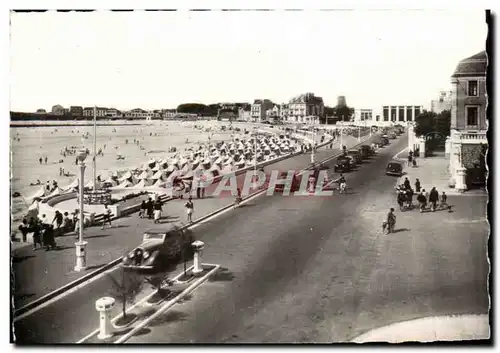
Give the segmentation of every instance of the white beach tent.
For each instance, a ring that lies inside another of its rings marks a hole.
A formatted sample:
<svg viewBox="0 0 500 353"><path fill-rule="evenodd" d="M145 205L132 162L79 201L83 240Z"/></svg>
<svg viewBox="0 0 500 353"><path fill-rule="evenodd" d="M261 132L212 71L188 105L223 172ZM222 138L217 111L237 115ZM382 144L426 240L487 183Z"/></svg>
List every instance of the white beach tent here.
<svg viewBox="0 0 500 353"><path fill-rule="evenodd" d="M132 177L132 175L130 171L126 171L118 180L120 181L118 182L122 182Z"/></svg>
<svg viewBox="0 0 500 353"><path fill-rule="evenodd" d="M48 190L46 190L45 186L41 186L39 190L38 190L32 195L27 199L32 200L36 198L40 198L48 195Z"/></svg>
<svg viewBox="0 0 500 353"><path fill-rule="evenodd" d="M67 190L70 190L74 188L77 188L79 185L79 179L75 179L74 181L64 188Z"/></svg>
<svg viewBox="0 0 500 353"><path fill-rule="evenodd" d="M58 187L49 195L50 197L54 196L64 193L64 190L59 187Z"/></svg>
<svg viewBox="0 0 500 353"><path fill-rule="evenodd" d="M158 171L150 178L155 180L158 179L162 179L164 174L162 171Z"/></svg>
<svg viewBox="0 0 500 353"><path fill-rule="evenodd" d="M132 185L130 181L126 180L125 179L122 183L116 186L111 188L112 189L117 189L124 188L128 187Z"/></svg>
<svg viewBox="0 0 500 353"><path fill-rule="evenodd" d="M116 181L111 177L108 177L105 181L105 183L109 183L113 185L113 186L117 185Z"/></svg>
<svg viewBox="0 0 500 353"><path fill-rule="evenodd" d="M147 180L144 179L140 181L140 182L133 186L133 188L145 188L145 187L150 185Z"/></svg>

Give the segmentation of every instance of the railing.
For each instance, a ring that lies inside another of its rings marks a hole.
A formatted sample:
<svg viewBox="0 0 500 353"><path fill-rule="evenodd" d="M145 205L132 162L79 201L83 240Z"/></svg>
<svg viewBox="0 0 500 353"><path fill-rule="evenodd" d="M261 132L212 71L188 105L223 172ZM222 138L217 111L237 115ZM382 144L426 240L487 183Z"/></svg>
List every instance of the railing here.
<svg viewBox="0 0 500 353"><path fill-rule="evenodd" d="M485 131L483 132L479 132L475 133L469 132L454 132L452 136L452 139L458 142L471 143L488 143L487 139L487 135Z"/></svg>

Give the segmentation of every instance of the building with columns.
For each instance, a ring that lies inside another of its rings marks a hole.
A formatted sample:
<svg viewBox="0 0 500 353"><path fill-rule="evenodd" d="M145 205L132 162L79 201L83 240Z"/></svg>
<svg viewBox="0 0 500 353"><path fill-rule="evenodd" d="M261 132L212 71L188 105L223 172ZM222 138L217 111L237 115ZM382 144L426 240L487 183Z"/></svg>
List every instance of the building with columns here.
<svg viewBox="0 0 500 353"><path fill-rule="evenodd" d="M415 118L423 112L423 106L419 105L388 105L382 107L381 121L385 123L404 124L407 122L411 122L415 121Z"/></svg>
<svg viewBox="0 0 500 353"><path fill-rule="evenodd" d="M451 177L450 183L458 190L464 191L476 185L483 185L486 180L486 170L485 155L488 147L487 134L488 126L486 116L487 97L486 86L487 54L483 51L459 62L451 78L452 87L451 108L451 136L447 139L446 149L450 159L450 168Z"/></svg>

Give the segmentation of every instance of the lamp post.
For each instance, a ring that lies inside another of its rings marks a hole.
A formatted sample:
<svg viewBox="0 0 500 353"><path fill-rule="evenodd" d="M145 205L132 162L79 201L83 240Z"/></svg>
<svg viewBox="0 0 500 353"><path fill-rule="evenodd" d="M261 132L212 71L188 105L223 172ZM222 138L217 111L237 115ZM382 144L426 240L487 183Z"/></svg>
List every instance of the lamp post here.
<svg viewBox="0 0 500 353"><path fill-rule="evenodd" d="M313 124L313 141L311 155L311 163L314 164L315 162L315 155L316 137L316 129Z"/></svg>
<svg viewBox="0 0 500 353"><path fill-rule="evenodd" d="M79 162L80 174L79 197L79 223L79 235L78 242L75 243L76 249L76 265L74 270L78 272L86 270L86 248L87 242L83 240L84 216L84 174L86 166L84 162L87 156L86 149L82 148L77 153L77 158Z"/></svg>

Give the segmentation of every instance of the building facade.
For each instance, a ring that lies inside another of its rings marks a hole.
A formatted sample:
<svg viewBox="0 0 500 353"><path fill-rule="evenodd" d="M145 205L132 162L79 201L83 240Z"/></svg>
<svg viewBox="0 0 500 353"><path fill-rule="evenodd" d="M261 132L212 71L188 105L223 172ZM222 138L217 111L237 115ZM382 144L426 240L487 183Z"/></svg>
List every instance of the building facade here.
<svg viewBox="0 0 500 353"><path fill-rule="evenodd" d="M379 122L386 125L391 124L404 124L415 121L415 118L420 115L423 111L423 105L386 105L382 107L382 111L381 118Z"/></svg>
<svg viewBox="0 0 500 353"><path fill-rule="evenodd" d="M324 105L322 97L318 97L311 93L305 93L291 99L288 105L287 113L287 117L289 122L298 123L314 123L319 121L319 118L324 116Z"/></svg>
<svg viewBox="0 0 500 353"><path fill-rule="evenodd" d="M437 99L431 101L431 111L437 114L438 114L445 110L451 110L452 102L452 91L442 91Z"/></svg>
<svg viewBox="0 0 500 353"><path fill-rule="evenodd" d="M250 122L252 119L251 115L251 111L242 107L240 107L238 111L238 120L244 121L246 122Z"/></svg>
<svg viewBox="0 0 500 353"><path fill-rule="evenodd" d="M76 118L83 117L83 107L79 106L71 106L70 109L70 114L73 115L71 116Z"/></svg>
<svg viewBox="0 0 500 353"><path fill-rule="evenodd" d="M477 184L482 185L486 180L486 173L485 156L488 145L486 133L488 128L486 117L486 107L487 103L486 86L487 54L483 51L459 62L451 78L452 87L451 108L451 135L447 142L447 150L450 160L451 183L457 190L464 191Z"/></svg>
<svg viewBox="0 0 500 353"><path fill-rule="evenodd" d="M60 105L54 105L51 110L52 114L57 115L64 115L65 109Z"/></svg>
<svg viewBox="0 0 500 353"><path fill-rule="evenodd" d="M266 111L273 108L274 105L273 102L267 99L262 100L258 99L257 98L251 106L251 117L253 122L261 122L265 121L266 117Z"/></svg>
<svg viewBox="0 0 500 353"><path fill-rule="evenodd" d="M355 112L354 117L354 121L357 122L364 122L371 123L373 119L373 109L356 109Z"/></svg>

